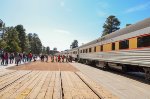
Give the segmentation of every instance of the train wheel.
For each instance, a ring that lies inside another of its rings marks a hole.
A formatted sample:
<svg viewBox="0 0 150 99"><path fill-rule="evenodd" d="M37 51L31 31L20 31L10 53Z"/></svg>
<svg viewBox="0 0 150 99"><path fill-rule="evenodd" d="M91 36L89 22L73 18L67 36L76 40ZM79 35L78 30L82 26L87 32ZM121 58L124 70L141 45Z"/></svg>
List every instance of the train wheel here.
<svg viewBox="0 0 150 99"><path fill-rule="evenodd" d="M109 70L109 66L107 62L104 62L102 69L105 70Z"/></svg>
<svg viewBox="0 0 150 99"><path fill-rule="evenodd" d="M124 65L122 65L122 72L125 73L127 72L127 67Z"/></svg>
<svg viewBox="0 0 150 99"><path fill-rule="evenodd" d="M150 68L144 68L145 74L145 79L148 81L150 81Z"/></svg>

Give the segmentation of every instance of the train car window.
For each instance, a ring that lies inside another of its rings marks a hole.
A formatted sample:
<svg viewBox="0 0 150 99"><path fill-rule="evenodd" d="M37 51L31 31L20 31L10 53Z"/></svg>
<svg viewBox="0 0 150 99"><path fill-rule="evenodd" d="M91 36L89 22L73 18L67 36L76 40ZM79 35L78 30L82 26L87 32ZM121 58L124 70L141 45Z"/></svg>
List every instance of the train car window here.
<svg viewBox="0 0 150 99"><path fill-rule="evenodd" d="M94 52L96 52L96 47L94 47Z"/></svg>
<svg viewBox="0 0 150 99"><path fill-rule="evenodd" d="M88 49L86 49L86 53L88 53Z"/></svg>
<svg viewBox="0 0 150 99"><path fill-rule="evenodd" d="M89 48L89 52L91 52L91 48Z"/></svg>
<svg viewBox="0 0 150 99"><path fill-rule="evenodd" d="M115 43L112 43L112 50L115 50Z"/></svg>
<svg viewBox="0 0 150 99"><path fill-rule="evenodd" d="M150 45L150 35L146 36L140 37L137 38L137 47L149 47Z"/></svg>
<svg viewBox="0 0 150 99"><path fill-rule="evenodd" d="M129 40L123 40L125 41L120 41L119 44L119 49L128 49L129 47Z"/></svg>
<svg viewBox="0 0 150 99"><path fill-rule="evenodd" d="M100 48L101 51L103 51L103 45L101 45Z"/></svg>

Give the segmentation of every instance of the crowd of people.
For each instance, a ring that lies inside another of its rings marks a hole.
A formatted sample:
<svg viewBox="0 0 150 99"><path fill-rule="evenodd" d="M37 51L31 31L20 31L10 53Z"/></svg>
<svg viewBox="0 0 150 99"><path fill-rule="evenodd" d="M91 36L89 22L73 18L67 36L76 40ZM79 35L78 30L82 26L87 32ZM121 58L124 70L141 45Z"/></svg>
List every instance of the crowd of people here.
<svg viewBox="0 0 150 99"><path fill-rule="evenodd" d="M51 62L72 62L72 60L73 60L71 56L59 55L57 56L51 56Z"/></svg>
<svg viewBox="0 0 150 99"><path fill-rule="evenodd" d="M24 53L20 53L16 52L14 53L2 52L0 56L1 65L3 65L7 66L9 64L14 64L15 63L18 67L18 64L21 64L21 62L31 62L31 61L33 58L35 62L36 60L36 55L32 55L32 53L27 53L29 54Z"/></svg>
<svg viewBox="0 0 150 99"><path fill-rule="evenodd" d="M48 62L48 55L46 53L45 55L43 54L41 55L40 56L41 62L45 62L43 61ZM46 60L45 61L45 59L46 59Z"/></svg>
<svg viewBox="0 0 150 99"><path fill-rule="evenodd" d="M0 55L0 59L1 65L6 66L9 64L16 64L17 66L23 62L24 63L33 61L32 60L33 58L34 63L37 59L37 55L33 55L31 52L27 54L25 53L20 53L16 52L14 53L2 52ZM51 56L51 62L72 62L72 60L73 60L71 56L59 55L55 55ZM41 62L48 62L48 57L50 57L46 54L43 54L39 56L41 60Z"/></svg>

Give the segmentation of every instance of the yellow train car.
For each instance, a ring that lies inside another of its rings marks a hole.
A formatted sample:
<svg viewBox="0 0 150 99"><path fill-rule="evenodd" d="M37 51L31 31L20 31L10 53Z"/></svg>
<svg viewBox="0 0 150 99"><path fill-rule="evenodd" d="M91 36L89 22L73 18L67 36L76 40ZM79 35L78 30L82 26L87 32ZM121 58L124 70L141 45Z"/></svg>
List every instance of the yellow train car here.
<svg viewBox="0 0 150 99"><path fill-rule="evenodd" d="M120 69L124 71L141 71L146 73L146 74L145 78L150 80L150 18L149 18L135 24L131 25L127 27L114 32L110 34L92 41L77 48L69 50L68 52L75 50L77 51L76 56L77 57L73 56L73 57L78 58L77 60L84 63L95 63L97 67L98 66L104 68L113 68Z"/></svg>

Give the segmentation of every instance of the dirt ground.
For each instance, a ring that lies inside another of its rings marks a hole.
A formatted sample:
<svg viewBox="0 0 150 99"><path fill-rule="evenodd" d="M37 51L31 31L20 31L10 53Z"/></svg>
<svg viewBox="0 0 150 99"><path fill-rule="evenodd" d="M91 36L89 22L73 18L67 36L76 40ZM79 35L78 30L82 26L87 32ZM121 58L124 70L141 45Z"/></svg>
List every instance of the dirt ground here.
<svg viewBox="0 0 150 99"><path fill-rule="evenodd" d="M58 70L63 71L71 71L73 72L80 71L68 63L55 63L57 62L53 63L49 61L50 62L46 62L36 61L37 62L33 62L22 65L10 67L6 69L17 70L36 70L51 71L60 71Z"/></svg>

